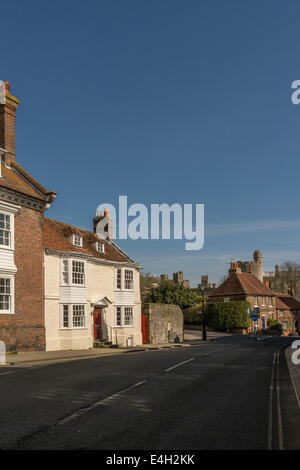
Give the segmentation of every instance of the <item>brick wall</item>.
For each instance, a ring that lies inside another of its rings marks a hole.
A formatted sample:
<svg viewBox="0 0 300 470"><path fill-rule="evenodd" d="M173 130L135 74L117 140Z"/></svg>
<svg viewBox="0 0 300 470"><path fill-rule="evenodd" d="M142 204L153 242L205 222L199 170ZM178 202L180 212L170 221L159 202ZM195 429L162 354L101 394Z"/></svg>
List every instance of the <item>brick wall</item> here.
<svg viewBox="0 0 300 470"><path fill-rule="evenodd" d="M0 315L0 338L5 341L8 350L41 350L45 349L45 336L43 298L43 287L44 283L43 274L42 220L43 214L37 211L22 207L19 214L15 218L15 263L18 269L15 279L15 314L9 315Z"/></svg>

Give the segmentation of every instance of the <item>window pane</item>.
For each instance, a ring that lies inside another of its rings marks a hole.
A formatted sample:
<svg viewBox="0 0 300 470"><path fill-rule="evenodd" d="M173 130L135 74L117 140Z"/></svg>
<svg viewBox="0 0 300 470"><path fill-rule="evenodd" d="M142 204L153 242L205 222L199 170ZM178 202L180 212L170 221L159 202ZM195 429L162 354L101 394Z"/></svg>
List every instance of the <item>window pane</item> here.
<svg viewBox="0 0 300 470"><path fill-rule="evenodd" d="M73 305L73 327L76 328L85 327L85 310L84 305Z"/></svg>
<svg viewBox="0 0 300 470"><path fill-rule="evenodd" d="M121 289L122 283L122 273L121 269L117 269L117 289Z"/></svg>
<svg viewBox="0 0 300 470"><path fill-rule="evenodd" d="M133 308L131 307L125 307L124 310L124 323L126 326L130 326L133 325Z"/></svg>
<svg viewBox="0 0 300 470"><path fill-rule="evenodd" d="M116 324L117 326L121 326L121 307L116 307Z"/></svg>
<svg viewBox="0 0 300 470"><path fill-rule="evenodd" d="M65 328L69 328L69 306L67 305L63 305L63 327Z"/></svg>
<svg viewBox="0 0 300 470"><path fill-rule="evenodd" d="M84 283L84 263L79 261L72 261L72 280L73 284L78 284L83 285Z"/></svg>
<svg viewBox="0 0 300 470"><path fill-rule="evenodd" d="M133 271L131 270L125 270L125 289L133 289Z"/></svg>

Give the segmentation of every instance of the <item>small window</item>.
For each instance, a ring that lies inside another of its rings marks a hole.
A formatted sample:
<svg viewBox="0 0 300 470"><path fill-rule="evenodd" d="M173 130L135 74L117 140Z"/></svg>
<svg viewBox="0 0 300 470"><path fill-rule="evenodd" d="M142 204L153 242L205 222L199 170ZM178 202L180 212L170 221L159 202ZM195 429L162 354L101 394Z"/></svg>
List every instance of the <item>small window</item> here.
<svg viewBox="0 0 300 470"><path fill-rule="evenodd" d="M84 262L78 261L72 261L72 283L78 285L84 285Z"/></svg>
<svg viewBox="0 0 300 470"><path fill-rule="evenodd" d="M78 235L74 234L73 237L73 245L78 247L82 247L82 237Z"/></svg>
<svg viewBox="0 0 300 470"><path fill-rule="evenodd" d="M84 305L73 305L73 328L84 328L85 326L85 309Z"/></svg>
<svg viewBox="0 0 300 470"><path fill-rule="evenodd" d="M62 260L62 278L63 284L68 285L69 283L69 265L68 260Z"/></svg>
<svg viewBox="0 0 300 470"><path fill-rule="evenodd" d="M11 231L10 224L10 216L6 214L2 213L0 213L0 245L9 247L10 246L11 234L10 229Z"/></svg>
<svg viewBox="0 0 300 470"><path fill-rule="evenodd" d="M272 297L269 297L269 307L272 307L273 305L273 301Z"/></svg>
<svg viewBox="0 0 300 470"><path fill-rule="evenodd" d="M262 296L262 298L261 305L264 306L265 306L265 296Z"/></svg>
<svg viewBox="0 0 300 470"><path fill-rule="evenodd" d="M10 312L11 306L11 279L9 278L0 278L0 311L9 312Z"/></svg>
<svg viewBox="0 0 300 470"><path fill-rule="evenodd" d="M229 297L225 297L227 298L224 298L224 303L230 302L230 298Z"/></svg>
<svg viewBox="0 0 300 470"><path fill-rule="evenodd" d="M127 326L132 326L133 324L133 307L124 307L124 325Z"/></svg>
<svg viewBox="0 0 300 470"><path fill-rule="evenodd" d="M96 247L98 252L100 253L104 253L105 249L105 248L103 243L97 242L97 243Z"/></svg>
<svg viewBox="0 0 300 470"><path fill-rule="evenodd" d="M121 307L116 307L116 324L117 326L121 326Z"/></svg>
<svg viewBox="0 0 300 470"><path fill-rule="evenodd" d="M133 272L134 271L125 269L125 289L128 290L133 290Z"/></svg>
<svg viewBox="0 0 300 470"><path fill-rule="evenodd" d="M257 307L258 305L258 296L254 296L254 307Z"/></svg>
<svg viewBox="0 0 300 470"><path fill-rule="evenodd" d="M63 305L63 313L62 324L63 328L69 328L69 305Z"/></svg>
<svg viewBox="0 0 300 470"><path fill-rule="evenodd" d="M280 310L280 317L284 317L284 311L282 310Z"/></svg>
<svg viewBox="0 0 300 470"><path fill-rule="evenodd" d="M121 269L117 269L116 286L116 287L119 291L122 287L122 271Z"/></svg>

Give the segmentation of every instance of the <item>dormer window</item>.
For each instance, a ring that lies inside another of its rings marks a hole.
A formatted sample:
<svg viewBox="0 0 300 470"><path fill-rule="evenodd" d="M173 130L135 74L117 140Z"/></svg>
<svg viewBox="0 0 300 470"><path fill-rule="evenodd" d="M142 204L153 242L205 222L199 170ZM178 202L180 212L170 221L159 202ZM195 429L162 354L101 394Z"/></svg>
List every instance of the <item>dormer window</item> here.
<svg viewBox="0 0 300 470"><path fill-rule="evenodd" d="M99 242L96 243L96 248L99 253L104 253L105 249L104 244Z"/></svg>
<svg viewBox="0 0 300 470"><path fill-rule="evenodd" d="M74 234L73 235L73 245L78 247L82 247L82 237L78 235Z"/></svg>

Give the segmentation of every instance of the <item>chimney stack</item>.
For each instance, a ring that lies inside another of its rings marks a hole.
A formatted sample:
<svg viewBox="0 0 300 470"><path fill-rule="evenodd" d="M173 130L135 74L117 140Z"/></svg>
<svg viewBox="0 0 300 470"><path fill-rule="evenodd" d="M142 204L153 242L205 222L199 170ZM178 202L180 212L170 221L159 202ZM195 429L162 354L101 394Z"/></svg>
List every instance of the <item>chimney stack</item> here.
<svg viewBox="0 0 300 470"><path fill-rule="evenodd" d="M108 220L106 225L103 230L107 233L107 240L112 241L113 239L113 226L112 219L109 215L109 210L105 209L103 214L103 216L101 211L97 211L96 217L93 219L93 223L94 233L97 233L97 226L99 222L105 218L109 219Z"/></svg>
<svg viewBox="0 0 300 470"><path fill-rule="evenodd" d="M10 94L10 85L8 81L0 82L0 88L2 92L0 102L0 148L5 149L7 152L5 156L6 164L10 167L11 161L15 161L15 113L18 107L19 102L17 98L16 98Z"/></svg>

